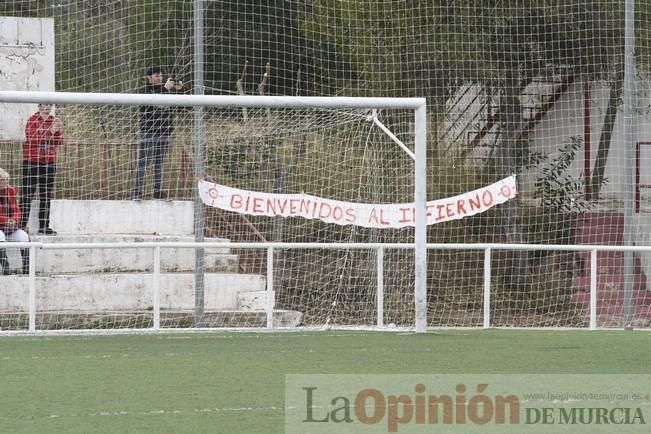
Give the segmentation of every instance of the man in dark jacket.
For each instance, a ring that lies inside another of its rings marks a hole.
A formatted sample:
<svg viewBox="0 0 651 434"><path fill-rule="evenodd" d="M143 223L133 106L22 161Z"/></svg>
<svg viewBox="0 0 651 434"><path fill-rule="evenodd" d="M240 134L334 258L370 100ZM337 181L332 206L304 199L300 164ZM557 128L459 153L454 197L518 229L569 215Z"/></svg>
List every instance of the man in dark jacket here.
<svg viewBox="0 0 651 434"><path fill-rule="evenodd" d="M153 162L153 199L166 199L167 195L162 191L163 163L169 147L171 134L173 129L171 108L160 106L144 105L139 107L139 146L135 180L132 192L132 200L142 200L146 168L150 160ZM161 67L150 67L146 73L146 85L136 92L144 94L163 94L182 90L183 86L181 82L170 78L164 84Z"/></svg>

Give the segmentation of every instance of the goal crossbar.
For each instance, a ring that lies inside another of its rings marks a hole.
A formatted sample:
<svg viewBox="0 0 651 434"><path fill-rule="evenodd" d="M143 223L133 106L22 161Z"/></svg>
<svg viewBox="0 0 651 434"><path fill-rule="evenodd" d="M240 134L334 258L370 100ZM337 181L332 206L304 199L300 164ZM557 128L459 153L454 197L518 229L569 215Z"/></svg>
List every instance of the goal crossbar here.
<svg viewBox="0 0 651 434"><path fill-rule="evenodd" d="M0 91L0 103L37 103L46 102L54 104L96 104L119 105L136 105L151 104L167 106L190 106L283 108L313 108L370 109L374 108L385 109L408 109L413 110L424 109L426 104L426 98L394 98L372 97L313 97L291 96L246 96L224 95L181 95L110 93L47 92L7 91Z"/></svg>

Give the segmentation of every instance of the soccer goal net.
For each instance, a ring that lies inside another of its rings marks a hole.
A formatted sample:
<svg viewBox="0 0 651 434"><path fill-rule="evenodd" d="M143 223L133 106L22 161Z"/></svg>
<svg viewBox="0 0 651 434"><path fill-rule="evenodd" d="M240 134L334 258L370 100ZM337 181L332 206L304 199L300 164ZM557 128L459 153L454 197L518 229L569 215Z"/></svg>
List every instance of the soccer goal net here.
<svg viewBox="0 0 651 434"><path fill-rule="evenodd" d="M272 313L272 326L378 325L378 304L385 322L415 327L416 309L415 197L419 193L424 216L426 118L424 99L248 97L3 92L1 99L52 105L63 132L62 144L56 149L55 198L51 204L50 225L58 233L53 237L38 233L38 216L32 212L33 241L45 243L36 256L35 328L144 328L152 326L156 313L157 328L196 326L196 278L203 279L201 327L265 327ZM29 276L23 275L9 282L12 300L4 300L3 330L28 326ZM168 143L152 143L142 129L150 108L170 122ZM177 247L196 240L196 198L200 200L204 238L203 275L197 277L194 250ZM3 163L12 180L20 180L22 143ZM156 196L155 152L162 154L162 197ZM157 259L151 246L139 248L139 242L177 243L171 248L162 248ZM279 247L269 256L268 243L305 243L305 248ZM378 259L377 244L407 244L407 248L388 250ZM258 248L229 248L228 242L260 243ZM146 177L138 181L138 165L147 159ZM387 277L378 302L378 273ZM58 248L60 243L89 243L89 248L71 245ZM423 264L425 251L424 224L420 246ZM24 308L11 313L11 301ZM317 248L339 242L340 247ZM156 268L157 287L153 287L153 274ZM148 145L152 154L142 154ZM142 181L142 192L135 186Z"/></svg>

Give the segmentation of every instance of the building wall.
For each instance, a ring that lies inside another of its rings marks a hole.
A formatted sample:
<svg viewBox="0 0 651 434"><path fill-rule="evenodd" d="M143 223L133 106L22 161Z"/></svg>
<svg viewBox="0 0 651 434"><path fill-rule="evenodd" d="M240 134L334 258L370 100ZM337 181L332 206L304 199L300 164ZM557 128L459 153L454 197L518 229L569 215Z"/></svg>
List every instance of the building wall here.
<svg viewBox="0 0 651 434"><path fill-rule="evenodd" d="M610 90L607 84L602 82L591 82L589 88L589 98L585 93L585 83L579 81L572 84L529 134L531 148L548 156L550 161L559 155L561 147L570 142L573 136L581 138L582 144L568 171L574 177L584 178L586 157L590 162L590 172L594 167L608 103ZM635 111L633 120L634 132L634 143L627 143L624 136L623 110L618 110L604 175L608 182L601 190L601 201L596 210L622 212L624 208L623 198L626 191L626 147L631 146L635 166L639 167L640 200L639 211L633 215L633 238L636 245L651 246L651 80L641 80L636 83ZM477 88L469 87L462 90L452 104L448 105L448 119L445 132L439 145L453 152L467 144L486 123L488 113ZM481 163L499 138L496 125L485 135L480 147L471 155L476 159L468 164ZM534 184L539 174L539 168L524 172L519 180L520 195L525 201L531 199L535 190ZM536 106L536 94L554 92L547 86L537 84L529 87L521 99L525 117L529 109ZM646 276L651 276L651 253L640 253L641 265ZM640 147L640 155L636 156L636 146L637 142L650 142ZM585 133L585 126L589 124L589 139ZM589 118L586 114L586 104L589 108Z"/></svg>
<svg viewBox="0 0 651 434"><path fill-rule="evenodd" d="M560 148L574 136L580 137L584 142L571 168L572 175L583 177L586 154L586 141L584 131L585 120L584 111L584 83L578 82L573 84L530 134L532 149L548 154L550 159L557 155ZM622 207L621 199L626 187L626 162L625 158L626 146L631 146L635 155L635 143L626 144L625 140L623 111L620 109L617 114L605 175L608 181L602 189L602 197L613 202L614 207ZM605 83L593 82L590 87L589 109L590 139L588 146L591 170L593 170L595 162L609 97L609 88ZM644 82L639 82L637 88L642 90L637 94L637 109L633 120L635 141L651 141L651 114L648 109L648 93L643 91ZM640 184L651 185L651 146L642 146L640 162ZM536 173L531 171L522 175L522 191L525 196L532 194ZM651 213L651 189L642 188L642 207Z"/></svg>
<svg viewBox="0 0 651 434"><path fill-rule="evenodd" d="M584 82L578 81L571 84L566 91L528 134L532 150L542 152L551 160L558 156L561 148L575 136L583 141L569 170L571 176L584 178L585 158L590 158L590 172L594 167L609 97L609 88L605 82L590 82L589 111L590 138L588 144L584 132L586 121L585 110ZM608 182L602 189L603 206L610 209L623 209L622 195L625 191L626 173L625 156L626 146L631 146L635 156L636 142L651 141L651 80L639 80L637 84L636 110L633 122L635 129L635 143L625 144L623 111L619 107L605 173ZM488 113L486 97L474 85L462 88L447 106L448 117L438 145L451 159L457 150L465 149L478 132L487 126ZM554 93L554 84L534 83L525 90L521 100L525 117L539 111L542 98L538 95ZM468 157L467 164L481 164L490 153L493 146L499 145L499 130L495 124L484 135L479 145ZM640 185L651 185L651 144L641 146L640 160ZM519 180L521 196L526 199L533 197L534 185L539 173L537 168L523 173ZM651 214L651 188L641 188L641 210ZM498 101L492 101L493 112Z"/></svg>
<svg viewBox="0 0 651 434"><path fill-rule="evenodd" d="M0 17L0 90L41 91L55 91L55 53L54 20L50 18L41 19L35 18ZM26 119L37 109L35 104L10 104L0 103L0 117L3 121L0 125L0 141L13 140L22 140L24 136L24 126Z"/></svg>

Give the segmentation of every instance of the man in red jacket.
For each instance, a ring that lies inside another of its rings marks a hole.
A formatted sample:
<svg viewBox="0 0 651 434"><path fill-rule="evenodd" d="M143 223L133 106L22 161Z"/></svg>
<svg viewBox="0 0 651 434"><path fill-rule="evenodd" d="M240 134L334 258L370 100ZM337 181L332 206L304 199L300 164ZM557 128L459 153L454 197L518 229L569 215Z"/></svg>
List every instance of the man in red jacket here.
<svg viewBox="0 0 651 434"><path fill-rule="evenodd" d="M21 210L17 203L16 196L16 189L9 184L10 176L4 169L0 168L0 243L5 241L24 242L30 242L29 237L27 233L20 229L21 215ZM9 266L5 248L0 248L0 273L5 275L9 273ZM21 253L23 258L23 273L27 275L29 268L29 249L21 249Z"/></svg>
<svg viewBox="0 0 651 434"><path fill-rule="evenodd" d="M45 235L57 235L49 226L51 197L56 169L56 162L57 150L63 143L63 134L60 121L51 115L52 105L46 103L38 104L38 111L29 118L26 124L25 132L26 138L23 149L23 162L21 199L22 217L21 226L25 228L29 220L32 199L37 188L38 189L39 199L39 227L38 234Z"/></svg>

